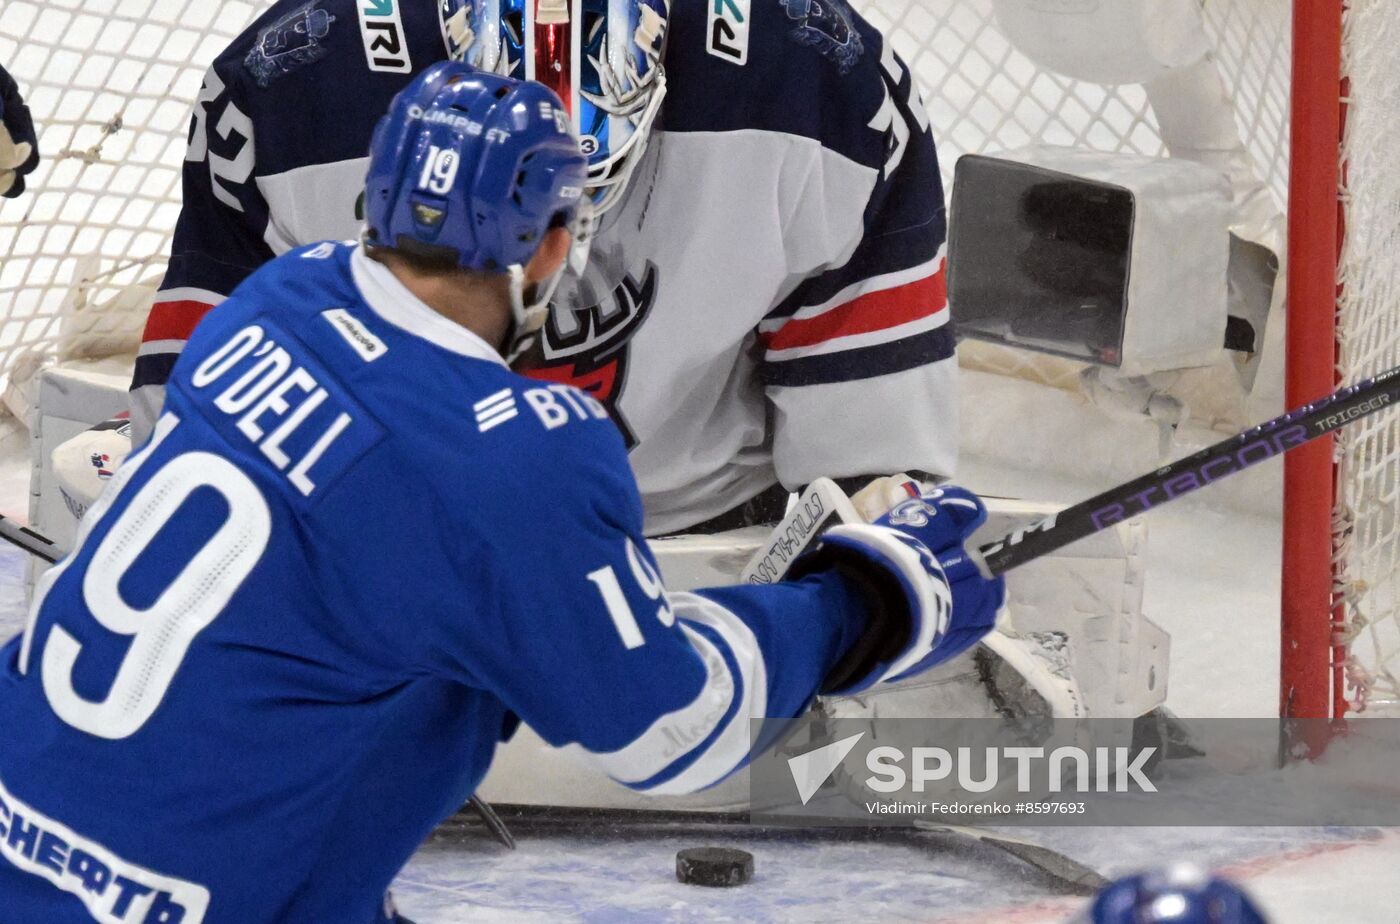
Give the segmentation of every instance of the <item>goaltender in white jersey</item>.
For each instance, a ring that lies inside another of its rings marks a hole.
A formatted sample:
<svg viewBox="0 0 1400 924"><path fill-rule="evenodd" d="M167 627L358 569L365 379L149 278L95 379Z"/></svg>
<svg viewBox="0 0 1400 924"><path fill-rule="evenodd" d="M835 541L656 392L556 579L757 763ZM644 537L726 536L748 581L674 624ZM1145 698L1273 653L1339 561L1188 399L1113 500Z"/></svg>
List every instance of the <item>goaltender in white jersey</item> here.
<svg viewBox="0 0 1400 924"><path fill-rule="evenodd" d="M586 271L563 285L542 348L526 374L578 384L603 401L625 435L643 494L648 534L776 520L789 491L823 475L858 482L899 470L949 476L956 461L955 365L943 275L944 204L933 140L910 73L875 30L840 0L782 0L761 4L650 0L576 4L583 18L562 71L533 41L535 3L397 0L390 22L369 19L352 0L281 0L226 49L207 76L195 112L171 264L148 324L133 385L133 428L139 444L160 406L164 381L193 325L260 264L307 241L358 236L364 204L357 202L374 115L423 66L456 54L485 69L545 80L565 99L592 155L591 190L603 211Z"/></svg>

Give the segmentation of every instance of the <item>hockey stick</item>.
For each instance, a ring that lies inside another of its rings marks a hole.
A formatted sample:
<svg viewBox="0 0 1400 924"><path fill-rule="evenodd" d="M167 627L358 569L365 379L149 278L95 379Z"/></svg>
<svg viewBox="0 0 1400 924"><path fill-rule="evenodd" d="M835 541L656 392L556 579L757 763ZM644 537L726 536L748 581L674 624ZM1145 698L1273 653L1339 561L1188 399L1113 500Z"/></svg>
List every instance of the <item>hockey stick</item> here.
<svg viewBox="0 0 1400 924"><path fill-rule="evenodd" d="M1400 366L1375 377L1352 385L1079 503L981 547L968 556L987 574L999 575L1085 537L1206 486L1253 465L1275 457L1391 405L1400 399Z"/></svg>
<svg viewBox="0 0 1400 924"><path fill-rule="evenodd" d="M46 537L26 527L17 525L13 520L0 515L0 538L50 564L55 563L64 552Z"/></svg>

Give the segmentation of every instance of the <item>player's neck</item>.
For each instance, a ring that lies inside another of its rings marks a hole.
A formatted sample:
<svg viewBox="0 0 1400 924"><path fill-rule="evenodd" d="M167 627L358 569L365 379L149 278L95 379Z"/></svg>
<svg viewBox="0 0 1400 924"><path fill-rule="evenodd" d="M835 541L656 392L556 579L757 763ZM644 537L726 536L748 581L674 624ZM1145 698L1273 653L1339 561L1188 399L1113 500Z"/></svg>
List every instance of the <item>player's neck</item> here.
<svg viewBox="0 0 1400 924"><path fill-rule="evenodd" d="M391 252L380 252L372 256L386 266L406 289L431 309L453 322L471 331L498 349L502 346L509 330L511 312L509 282L506 274L460 273L425 273L416 269L399 256Z"/></svg>

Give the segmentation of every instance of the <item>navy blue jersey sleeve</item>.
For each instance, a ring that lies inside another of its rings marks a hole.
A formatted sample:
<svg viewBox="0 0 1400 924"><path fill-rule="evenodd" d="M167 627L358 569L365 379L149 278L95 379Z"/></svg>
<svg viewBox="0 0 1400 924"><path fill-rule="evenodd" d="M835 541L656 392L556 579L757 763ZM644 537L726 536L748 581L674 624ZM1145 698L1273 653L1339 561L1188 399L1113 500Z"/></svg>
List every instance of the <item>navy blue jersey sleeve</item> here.
<svg viewBox="0 0 1400 924"><path fill-rule="evenodd" d="M916 469L948 476L956 463L956 368L944 270L946 213L935 141L911 71L877 30L844 0L779 0L753 5L742 29L733 4L675 3L666 67L674 72L661 121L666 132L731 132L755 130L786 141L779 200L788 283L753 321L765 395L773 405L773 459L781 482L792 489L821 476L841 477Z"/></svg>
<svg viewBox="0 0 1400 924"><path fill-rule="evenodd" d="M955 471L958 443L957 373L954 336L946 288L946 216L934 144L911 86L906 70L889 84L891 130L889 160L876 182L849 259L808 274L759 325L756 337L762 352L761 377L774 410L773 459L780 481L793 489L818 477L846 477L916 470L947 477ZM817 188L804 201L819 201L825 192Z"/></svg>
<svg viewBox="0 0 1400 924"><path fill-rule="evenodd" d="M133 435L140 443L160 410L165 380L195 325L256 269L279 253L324 239L354 237L361 223L364 162L374 124L416 71L446 56L434 4L365 4L352 0L277 0L221 52L205 76L193 108L182 178L182 207L175 228L167 272L148 319L132 383Z"/></svg>
<svg viewBox="0 0 1400 924"><path fill-rule="evenodd" d="M182 208L175 227L168 269L146 322L132 381L132 403L138 443L148 434L163 401L164 387L177 358L201 317L221 302L251 273L275 255L264 236L268 221L268 207L254 181L255 131L244 89L242 69L232 57L220 57L206 74L194 107L182 179Z"/></svg>
<svg viewBox="0 0 1400 924"><path fill-rule="evenodd" d="M577 746L614 779L638 790L660 794L693 791L715 783L744 763L749 752L750 718L795 716L810 701L824 676L865 625L865 609L857 590L836 574L822 574L793 583L686 593L668 593L643 535L640 499L618 433L604 420L561 425L529 453L536 461L520 465L506 487L476 495L469 513L480 524L460 563L465 578L488 592L490 619L448 628L440 646L470 681L492 690L550 744ZM570 387L551 386L559 400L588 400Z"/></svg>
<svg viewBox="0 0 1400 924"><path fill-rule="evenodd" d="M796 110L810 109L822 115L809 130L825 156L807 177L784 223L791 270L802 277L770 310L757 331L764 362L762 373L769 386L805 386L873 378L948 358L952 351L943 266L946 212L938 159L926 111L910 70L878 31L840 0L827 0L809 8L810 18L790 21L789 37L803 40L815 88L792 87ZM844 58L829 49L820 61L825 33L847 35ZM803 245L814 236L824 242L821 248ZM803 4L781 4L789 16ZM858 174L861 199L852 198ZM793 51L788 58L802 59L803 51Z"/></svg>
<svg viewBox="0 0 1400 924"><path fill-rule="evenodd" d="M884 129L886 150L853 240L839 245L841 254L828 264L816 267L770 311L759 327L758 339L763 351L763 379L770 386L807 386L872 378L951 358L954 344L948 309L945 264L946 214L938 158L925 111L906 68L892 53L878 73L887 94L873 122ZM815 213L815 204L840 200L841 191L829 187L842 179L829 172L813 172L793 223L833 221L832 215Z"/></svg>

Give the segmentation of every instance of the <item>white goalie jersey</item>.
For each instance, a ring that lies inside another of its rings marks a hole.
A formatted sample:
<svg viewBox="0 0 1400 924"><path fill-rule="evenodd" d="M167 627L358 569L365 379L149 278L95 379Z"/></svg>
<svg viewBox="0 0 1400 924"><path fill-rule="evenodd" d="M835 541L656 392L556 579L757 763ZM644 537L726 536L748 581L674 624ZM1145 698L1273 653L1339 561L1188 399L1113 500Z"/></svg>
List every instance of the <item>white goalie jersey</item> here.
<svg viewBox="0 0 1400 924"><path fill-rule="evenodd" d="M910 73L874 29L841 2L754 4L744 31L714 28L731 7L673 0L665 60L668 90L656 131L624 202L603 218L584 277L565 280L528 375L578 385L603 401L624 433L644 500L648 534L682 531L732 510L779 483L790 490L814 479L918 470L948 477L956 461L955 363L944 276L945 211L934 143ZM318 0L310 5L280 2L219 58L200 98L171 266L150 320L133 387L136 438L159 405L163 381L194 324L263 260L311 240L357 237L366 148L374 122L410 74L379 71L367 61L350 0ZM404 4L405 52L414 71L446 55L434 12ZM299 15L307 24L296 58L269 56L267 50Z"/></svg>

